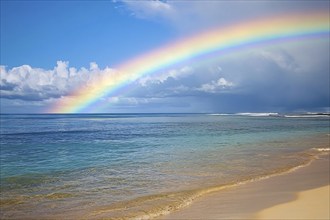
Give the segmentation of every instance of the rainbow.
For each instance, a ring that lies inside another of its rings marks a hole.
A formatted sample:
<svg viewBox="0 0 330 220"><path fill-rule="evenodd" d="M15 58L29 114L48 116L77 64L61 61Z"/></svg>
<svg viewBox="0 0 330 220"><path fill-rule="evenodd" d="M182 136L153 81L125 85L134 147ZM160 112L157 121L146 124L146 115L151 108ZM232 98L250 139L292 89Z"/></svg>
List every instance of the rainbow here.
<svg viewBox="0 0 330 220"><path fill-rule="evenodd" d="M78 113L91 106L105 96L114 96L119 89L126 87L136 80L149 74L154 74L160 70L190 59L195 59L205 55L219 51L226 51L229 49L235 49L255 44L271 42L275 40L300 38L313 35L329 37L329 12L323 10L292 14L279 15L256 20L247 21L226 27L214 29L186 38L180 40L127 61L116 67L115 71L111 71L95 81L92 86L83 86L77 89L70 94L70 98L66 98L59 99L51 109L52 113Z"/></svg>

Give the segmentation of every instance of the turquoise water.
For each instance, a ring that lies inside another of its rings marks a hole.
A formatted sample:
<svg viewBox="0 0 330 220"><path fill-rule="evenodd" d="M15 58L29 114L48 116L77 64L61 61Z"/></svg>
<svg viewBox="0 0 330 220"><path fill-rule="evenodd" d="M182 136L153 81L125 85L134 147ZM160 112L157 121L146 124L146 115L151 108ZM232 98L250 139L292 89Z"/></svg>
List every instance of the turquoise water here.
<svg viewBox="0 0 330 220"><path fill-rule="evenodd" d="M272 117L268 116L254 117L246 115L170 114L105 114L45 115L1 115L1 165L1 218L52 218L97 218L110 217L155 216L171 208L175 209L208 191L224 186L290 169L310 161L313 147L326 147L329 139L329 117Z"/></svg>

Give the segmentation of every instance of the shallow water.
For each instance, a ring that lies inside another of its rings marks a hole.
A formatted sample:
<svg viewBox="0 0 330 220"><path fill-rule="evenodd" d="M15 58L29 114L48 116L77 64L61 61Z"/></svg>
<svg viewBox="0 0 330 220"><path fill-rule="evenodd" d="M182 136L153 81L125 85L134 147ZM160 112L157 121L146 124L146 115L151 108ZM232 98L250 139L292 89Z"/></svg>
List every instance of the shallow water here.
<svg viewBox="0 0 330 220"><path fill-rule="evenodd" d="M1 115L1 218L50 218L74 217L85 218L155 216L188 204L193 199L206 193L242 182L284 171L306 163L319 152L311 148L322 148L329 139L329 117L267 117L263 115L259 117L224 115L184 114L72 114L68 115Z"/></svg>

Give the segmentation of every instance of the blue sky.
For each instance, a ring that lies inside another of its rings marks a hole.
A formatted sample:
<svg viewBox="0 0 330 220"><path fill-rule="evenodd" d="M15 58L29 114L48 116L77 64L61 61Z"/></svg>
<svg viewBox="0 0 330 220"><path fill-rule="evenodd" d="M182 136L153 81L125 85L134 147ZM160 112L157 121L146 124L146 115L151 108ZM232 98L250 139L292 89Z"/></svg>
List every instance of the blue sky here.
<svg viewBox="0 0 330 220"><path fill-rule="evenodd" d="M76 67L89 66L89 63L95 61L102 67L114 65L121 61L137 55L169 41L174 34L174 30L165 25L159 25L159 22L140 19L130 15L123 4L105 1L1 1L1 63L10 67L19 66L25 64L37 67L46 68L53 68L57 60L62 60L69 61L71 65Z"/></svg>
<svg viewBox="0 0 330 220"><path fill-rule="evenodd" d="M59 99L68 97L74 88L87 84L106 68L114 69L121 63L154 49L202 31L251 19L262 18L266 16L308 10L329 8L329 1L151 1L1 1L1 107L1 113L33 113L44 112ZM134 90L114 97L103 97L97 107L85 110L95 112L251 112L304 111L329 111L329 38L319 38L315 37L293 42L285 42L251 48L208 60L198 65L187 62L151 76L142 78L135 82Z"/></svg>

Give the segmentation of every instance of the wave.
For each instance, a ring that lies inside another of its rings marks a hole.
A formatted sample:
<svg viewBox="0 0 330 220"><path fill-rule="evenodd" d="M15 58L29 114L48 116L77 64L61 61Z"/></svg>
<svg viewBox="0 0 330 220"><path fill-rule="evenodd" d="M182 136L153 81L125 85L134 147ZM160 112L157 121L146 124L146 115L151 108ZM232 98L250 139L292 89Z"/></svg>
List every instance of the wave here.
<svg viewBox="0 0 330 220"><path fill-rule="evenodd" d="M279 113L270 112L266 113L251 113L248 112L244 113L236 113L235 115L241 116L245 116L260 117L275 116L279 116Z"/></svg>
<svg viewBox="0 0 330 220"><path fill-rule="evenodd" d="M290 118L329 118L330 116L329 114L302 114L300 115L283 115L283 117Z"/></svg>
<svg viewBox="0 0 330 220"><path fill-rule="evenodd" d="M230 114L226 113L222 114L223 113L206 114L212 116L242 116L261 117L276 117L295 118L328 118L330 117L330 113L310 113L292 114L284 114L273 112L266 112L262 113L258 112L244 112L242 113L234 113Z"/></svg>
<svg viewBox="0 0 330 220"><path fill-rule="evenodd" d="M17 205L19 204L30 203L38 201L45 199L49 201L50 200L57 200L69 198L72 198L76 196L75 194L71 193L53 192L55 193L43 194L38 194L30 196L13 196L13 197L8 199L6 198L2 198L0 201L0 206L4 207L5 206Z"/></svg>
<svg viewBox="0 0 330 220"><path fill-rule="evenodd" d="M312 149L320 152L330 152L330 148L314 148Z"/></svg>
<svg viewBox="0 0 330 220"><path fill-rule="evenodd" d="M215 116L248 116L259 117L276 116L281 116L279 115L281 114L272 112L266 113L253 113L248 112L244 113L218 113L208 114L206 115Z"/></svg>
<svg viewBox="0 0 330 220"><path fill-rule="evenodd" d="M230 116L235 114L231 114L219 113L214 113L212 114L208 114L206 115L213 116Z"/></svg>

